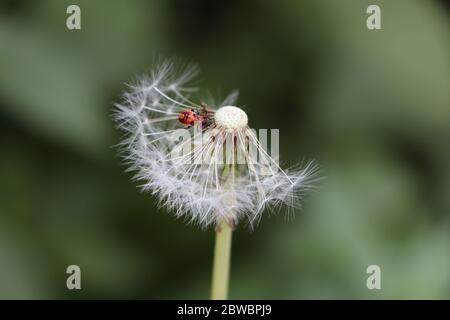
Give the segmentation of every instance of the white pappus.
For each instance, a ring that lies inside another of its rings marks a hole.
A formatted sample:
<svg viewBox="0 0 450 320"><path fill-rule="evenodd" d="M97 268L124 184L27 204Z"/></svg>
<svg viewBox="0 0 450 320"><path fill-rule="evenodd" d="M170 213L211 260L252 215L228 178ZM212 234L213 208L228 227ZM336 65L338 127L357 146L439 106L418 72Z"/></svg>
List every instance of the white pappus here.
<svg viewBox="0 0 450 320"><path fill-rule="evenodd" d="M311 188L311 183L317 172L317 166L311 162L299 169L282 170L279 166L258 141L255 131L249 128L247 114L236 106L237 92L232 92L225 100L218 104L194 103L191 98L197 89L188 85L197 73L197 68L189 66L178 71L172 61L166 61L158 64L149 76L130 85L128 91L123 94L122 101L116 104L114 116L119 128L125 133L119 146L129 170L136 172L135 179L142 181L142 190L149 191L158 197L161 205L188 221L197 223L204 227L225 222L233 226L245 218L252 226L258 222L265 207L285 204L289 207L298 207L299 198L305 190ZM196 130L202 134L201 144L190 140L179 143L174 137L182 129L192 136ZM174 156L174 150L188 150L180 155ZM224 160L224 155L232 157L231 161Z"/></svg>

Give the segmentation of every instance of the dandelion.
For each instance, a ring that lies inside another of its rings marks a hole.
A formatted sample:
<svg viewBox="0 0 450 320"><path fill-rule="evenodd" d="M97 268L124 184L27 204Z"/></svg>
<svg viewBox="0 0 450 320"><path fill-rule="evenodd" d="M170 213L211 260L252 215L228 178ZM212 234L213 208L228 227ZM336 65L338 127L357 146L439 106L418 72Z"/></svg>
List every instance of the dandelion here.
<svg viewBox="0 0 450 320"><path fill-rule="evenodd" d="M267 208L284 204L291 208L299 205L299 198L310 186L317 169L311 162L301 169L283 170L258 139L256 132L249 127L247 114L240 108L236 106L237 92L233 92L220 103L199 101L195 103L192 98L198 88L188 85L197 74L197 69L191 65L177 71L173 62L167 61L159 64L149 76L129 86L129 91L124 94L121 103L116 104L115 117L119 128L125 132L120 148L129 170L135 172L135 179L142 182L141 187L158 197L161 205L174 212L176 216L205 227L212 225L216 226L216 240L213 273L212 299L226 299L227 292L232 229L243 219L253 226L260 220L262 212Z"/></svg>

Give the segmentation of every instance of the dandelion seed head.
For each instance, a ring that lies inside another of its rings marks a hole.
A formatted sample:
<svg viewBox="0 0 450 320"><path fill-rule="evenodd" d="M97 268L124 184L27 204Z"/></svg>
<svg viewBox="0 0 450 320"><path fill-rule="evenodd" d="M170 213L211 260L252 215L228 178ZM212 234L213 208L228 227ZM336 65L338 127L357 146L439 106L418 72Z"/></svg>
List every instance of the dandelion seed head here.
<svg viewBox="0 0 450 320"><path fill-rule="evenodd" d="M209 105L204 103L202 97L196 96L197 88L189 84L198 72L196 68L191 66L180 68L172 61L165 61L158 64L149 76L143 78L130 85L128 91L123 94L121 102L116 104L114 116L118 127L124 134L119 146L123 159L129 170L135 172L134 179L138 181L142 190L149 192L158 198L160 205L173 212L175 216L204 227L218 224L224 221L234 225L243 220L248 221L252 226L258 223L265 209L285 205L291 208L300 207L300 199L304 192L312 188L318 167L311 161L301 168L282 169L276 159L272 158L258 139L254 130L248 127L248 118L246 113L236 105L238 95L235 90L220 103ZM197 129L203 134L200 142L184 138L194 136ZM231 162L226 160L231 153ZM250 151L256 149L257 155Z"/></svg>
<svg viewBox="0 0 450 320"><path fill-rule="evenodd" d="M241 109L237 107L233 106L225 106L220 108L216 111L214 115L214 119L217 125L223 127L227 129L242 129L246 127L248 123L248 118L246 113Z"/></svg>

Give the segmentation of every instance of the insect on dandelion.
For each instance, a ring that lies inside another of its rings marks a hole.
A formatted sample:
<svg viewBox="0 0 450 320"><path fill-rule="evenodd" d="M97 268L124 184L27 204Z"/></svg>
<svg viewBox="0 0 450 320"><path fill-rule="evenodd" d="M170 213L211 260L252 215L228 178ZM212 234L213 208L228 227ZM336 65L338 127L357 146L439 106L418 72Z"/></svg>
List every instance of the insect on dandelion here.
<svg viewBox="0 0 450 320"><path fill-rule="evenodd" d="M246 220L252 227L259 221L262 213L267 207L285 204L289 207L296 207L303 192L311 187L311 182L317 170L315 164L309 163L304 168L283 170L258 139L256 132L249 127L249 121L245 111L236 106L237 92L233 92L219 103L194 102L192 97L198 89L189 85L197 73L197 69L191 65L178 71L172 61L159 63L149 76L130 85L121 102L116 104L115 117L119 127L125 134L120 144L120 148L129 170L135 172L134 178L140 181L142 189L156 195L161 205L174 212L176 216L205 227L212 225L216 227L216 241L213 272L212 299L223 299L227 297L228 276L232 231L239 221Z"/></svg>

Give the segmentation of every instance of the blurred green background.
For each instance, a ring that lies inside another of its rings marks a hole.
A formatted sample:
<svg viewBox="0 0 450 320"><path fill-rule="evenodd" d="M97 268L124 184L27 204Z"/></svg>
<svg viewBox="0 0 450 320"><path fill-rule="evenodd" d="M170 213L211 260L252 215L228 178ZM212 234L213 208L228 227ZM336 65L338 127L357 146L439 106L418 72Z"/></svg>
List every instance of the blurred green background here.
<svg viewBox="0 0 450 320"><path fill-rule="evenodd" d="M384 298L450 298L450 121L449 8L444 1L287 0L267 1L118 1L102 0L0 1L0 11L0 298L209 298L214 231L185 225L157 206L154 197L141 193L120 164L113 145L120 140L111 118L113 101L117 101L126 81L149 70L155 57L177 57L198 62L202 70L199 85L221 95L237 87L241 93L239 103L245 108L254 128L280 128L280 150L285 166L303 159L316 159L326 179L320 182L318 190L305 196L302 209L292 219L283 212L277 215L268 213L253 233L242 223L235 233L229 298L241 299ZM81 6L82 28L79 32L66 30L66 8L70 3ZM82 268L82 290L66 290L66 266L76 264ZM366 26L368 4L379 4L382 14L382 31L369 31ZM366 289L366 267L372 264L382 267L382 290Z"/></svg>

